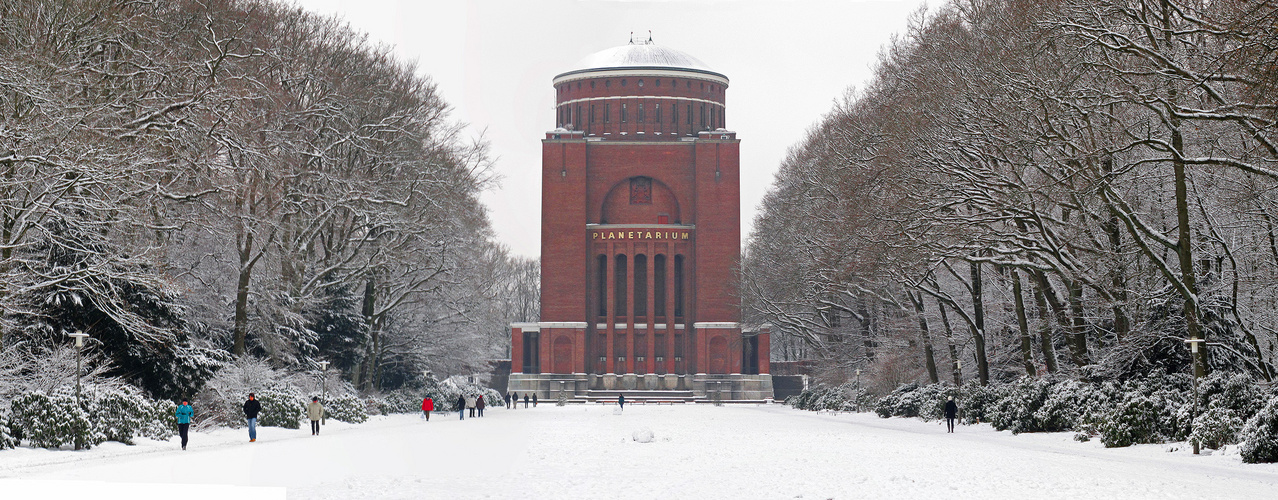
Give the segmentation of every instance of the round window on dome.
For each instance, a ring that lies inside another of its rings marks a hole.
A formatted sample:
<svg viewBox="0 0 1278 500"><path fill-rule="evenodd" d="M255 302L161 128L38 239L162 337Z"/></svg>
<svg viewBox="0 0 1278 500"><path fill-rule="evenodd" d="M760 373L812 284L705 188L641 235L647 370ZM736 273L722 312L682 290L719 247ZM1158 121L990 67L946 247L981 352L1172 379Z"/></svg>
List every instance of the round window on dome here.
<svg viewBox="0 0 1278 500"><path fill-rule="evenodd" d="M627 81L626 79L622 79L621 82L621 86L623 87L627 86Z"/></svg>
<svg viewBox="0 0 1278 500"><path fill-rule="evenodd" d="M644 86L644 82L641 78L637 83L638 87L642 88Z"/></svg>

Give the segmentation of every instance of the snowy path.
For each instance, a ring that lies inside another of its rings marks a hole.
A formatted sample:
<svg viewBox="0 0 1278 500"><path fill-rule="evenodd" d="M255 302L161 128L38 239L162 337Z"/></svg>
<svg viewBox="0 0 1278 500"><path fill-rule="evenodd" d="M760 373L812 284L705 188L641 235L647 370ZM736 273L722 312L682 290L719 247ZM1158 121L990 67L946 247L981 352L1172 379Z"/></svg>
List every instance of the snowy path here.
<svg viewBox="0 0 1278 500"><path fill-rule="evenodd" d="M189 451L174 450L175 444L147 442L134 447L110 445L82 453L23 449L0 452L0 478L286 487L289 498L841 498L1137 498L1273 498L1278 495L1278 464L1243 465L1234 452L1196 457L1183 450L1168 453L1169 444L1106 450L1097 443L1076 443L1068 433L1014 436L982 426L962 427L950 436L939 425L911 419L880 419L870 414L817 414L778 406L634 406L617 415L615 406L544 406L527 410L492 409L485 418L458 421L456 414L437 414L429 424L407 415L375 419L363 425L329 424L318 438L303 430L261 429L258 443L245 443L242 429L193 434ZM650 428L657 438L649 444L632 441L633 431Z"/></svg>

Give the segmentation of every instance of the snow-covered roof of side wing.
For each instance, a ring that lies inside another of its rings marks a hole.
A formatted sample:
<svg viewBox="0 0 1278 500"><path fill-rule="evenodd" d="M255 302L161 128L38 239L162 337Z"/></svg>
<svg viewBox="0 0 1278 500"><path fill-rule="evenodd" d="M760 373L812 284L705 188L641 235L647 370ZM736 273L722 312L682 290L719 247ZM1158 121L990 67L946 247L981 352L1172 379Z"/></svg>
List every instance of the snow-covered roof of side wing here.
<svg viewBox="0 0 1278 500"><path fill-rule="evenodd" d="M553 80L557 83L572 76L584 77L583 73L608 72L639 70L672 70L680 72L689 72L700 73L713 80L720 80L726 85L728 80L726 76L713 70L702 61L684 52L649 42L636 42L607 49L589 55L582 59L570 70L556 76Z"/></svg>

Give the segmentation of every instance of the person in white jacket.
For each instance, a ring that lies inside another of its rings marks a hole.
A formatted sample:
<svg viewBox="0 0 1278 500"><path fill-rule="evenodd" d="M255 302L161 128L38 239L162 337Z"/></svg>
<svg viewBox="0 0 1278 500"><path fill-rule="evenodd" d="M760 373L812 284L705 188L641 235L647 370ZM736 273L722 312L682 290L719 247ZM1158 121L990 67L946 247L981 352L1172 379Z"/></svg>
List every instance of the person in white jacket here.
<svg viewBox="0 0 1278 500"><path fill-rule="evenodd" d="M318 397L313 397L312 402L307 405L307 414L311 424L312 435L318 435L320 428L320 422L323 417L324 409Z"/></svg>
<svg viewBox="0 0 1278 500"><path fill-rule="evenodd" d="M466 396L466 407L468 411L470 417L476 417L476 406L477 400L475 396Z"/></svg>

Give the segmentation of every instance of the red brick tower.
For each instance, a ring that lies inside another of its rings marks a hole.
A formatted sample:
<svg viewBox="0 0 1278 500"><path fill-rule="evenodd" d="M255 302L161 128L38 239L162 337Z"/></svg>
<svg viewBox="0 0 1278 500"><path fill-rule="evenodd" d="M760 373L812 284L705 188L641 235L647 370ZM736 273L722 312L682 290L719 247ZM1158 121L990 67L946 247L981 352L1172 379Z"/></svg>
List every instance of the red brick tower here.
<svg viewBox="0 0 1278 500"><path fill-rule="evenodd" d="M556 397L561 390L571 398L615 397L618 391L631 391L629 397L702 398L719 393L724 399L754 400L772 397L767 331L742 333L739 302L732 291L740 255L739 139L726 128L725 94L730 80L685 53L654 44L649 40L608 49L585 58L576 68L554 77L557 127L543 139L541 323L512 324L512 390Z"/></svg>

